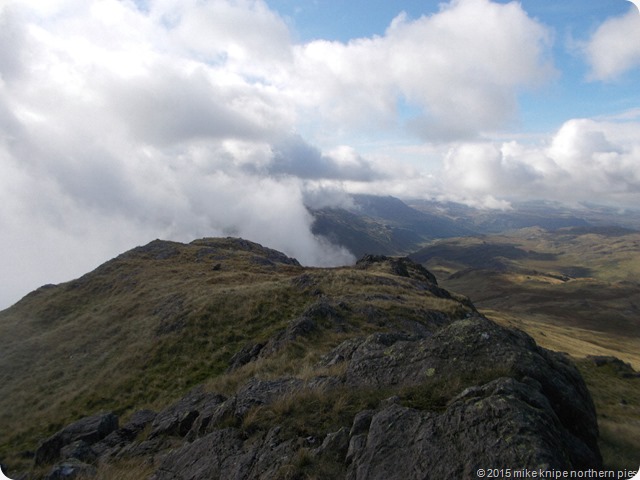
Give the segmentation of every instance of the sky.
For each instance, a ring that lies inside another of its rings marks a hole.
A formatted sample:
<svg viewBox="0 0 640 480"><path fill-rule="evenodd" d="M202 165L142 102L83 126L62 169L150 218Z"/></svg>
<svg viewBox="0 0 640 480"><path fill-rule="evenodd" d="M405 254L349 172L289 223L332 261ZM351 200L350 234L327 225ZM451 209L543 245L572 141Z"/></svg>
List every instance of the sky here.
<svg viewBox="0 0 640 480"><path fill-rule="evenodd" d="M640 11L627 0L524 0L520 2L479 0L307 0L0 0L0 308L5 308L40 285L71 280L124 251L157 238L187 242L205 236L241 236L287 253L306 265L341 265L355 260L348 251L312 234L310 208L350 205L350 192L460 202L481 208L509 209L514 202L539 198L574 205L587 202L634 208L640 204Z"/></svg>

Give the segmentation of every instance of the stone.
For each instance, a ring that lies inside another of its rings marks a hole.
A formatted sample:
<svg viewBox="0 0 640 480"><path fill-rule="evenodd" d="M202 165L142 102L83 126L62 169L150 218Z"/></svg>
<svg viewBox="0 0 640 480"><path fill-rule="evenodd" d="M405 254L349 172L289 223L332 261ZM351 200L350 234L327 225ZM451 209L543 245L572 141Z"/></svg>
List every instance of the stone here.
<svg viewBox="0 0 640 480"><path fill-rule="evenodd" d="M67 426L40 444L35 453L34 461L36 465L41 465L57 461L60 457L62 448L76 441L84 441L86 444L91 445L101 440L118 428L118 417L112 413L101 413L81 419Z"/></svg>

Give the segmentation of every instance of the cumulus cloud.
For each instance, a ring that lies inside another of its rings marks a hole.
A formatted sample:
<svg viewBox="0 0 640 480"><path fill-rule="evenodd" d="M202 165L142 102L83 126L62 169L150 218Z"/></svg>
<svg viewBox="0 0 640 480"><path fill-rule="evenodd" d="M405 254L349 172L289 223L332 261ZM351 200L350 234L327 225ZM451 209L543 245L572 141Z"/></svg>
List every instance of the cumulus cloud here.
<svg viewBox="0 0 640 480"><path fill-rule="evenodd" d="M531 198L544 198L567 202L598 201L637 207L640 196L640 122L623 122L597 121L589 119L575 119L566 122L555 134L546 145L529 145L516 142L500 143L490 142L460 145L450 148L445 161L441 189L448 198L493 208L501 206L500 199L521 200Z"/></svg>
<svg viewBox="0 0 640 480"><path fill-rule="evenodd" d="M239 235L284 251L307 265L333 265L353 262L352 254L311 234L312 218L304 204L305 182L294 175L269 175L268 167L278 163L271 146L294 126L294 104L273 84L278 82L277 62L287 62L288 36L283 22L260 1L175 2L167 0L153 2L142 12L132 2L111 0L81 2L62 1L7 3L0 8L0 194L0 246L3 269L0 302L2 308L40 284L72 279L130 247L158 238L188 241L201 236ZM329 167L317 175L338 176L346 164L320 153L316 156ZM187 35L189 29L199 30L198 38Z"/></svg>
<svg viewBox="0 0 640 480"><path fill-rule="evenodd" d="M370 163L349 146L340 146L325 154L317 148L310 145L298 135L291 135L273 144L273 157L267 168L268 173L279 175L291 175L304 179L317 179L350 180L367 182L381 176L381 173L376 172Z"/></svg>
<svg viewBox="0 0 640 480"><path fill-rule="evenodd" d="M628 71L640 66L640 16L635 6L630 6L628 13L622 16L610 18L600 25L589 40L580 47L591 68L591 78L595 80L613 80Z"/></svg>
<svg viewBox="0 0 640 480"><path fill-rule="evenodd" d="M322 113L325 119L342 125L346 124L388 126L397 120L399 99L420 108L421 113L409 121L408 128L426 139L448 140L473 137L482 132L498 129L516 115L516 95L521 89L539 85L553 75L553 69L546 55L551 39L549 31L527 15L517 2L502 5L485 0L456 0L444 5L439 13L413 20L402 14L395 18L383 36L353 40L347 43L319 40L297 47L295 51L297 69L296 88L301 89L301 101Z"/></svg>

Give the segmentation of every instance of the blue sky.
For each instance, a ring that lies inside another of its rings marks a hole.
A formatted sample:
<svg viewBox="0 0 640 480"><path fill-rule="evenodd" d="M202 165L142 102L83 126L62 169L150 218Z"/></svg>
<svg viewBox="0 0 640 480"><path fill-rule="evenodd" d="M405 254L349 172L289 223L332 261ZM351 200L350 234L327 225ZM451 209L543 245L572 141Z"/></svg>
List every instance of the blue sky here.
<svg viewBox="0 0 640 480"><path fill-rule="evenodd" d="M6 0L0 3L0 268L0 308L38 286L74 278L126 249L159 238L187 241L203 236L238 235L280 250L309 265L336 265L354 261L348 250L312 235L309 208L350 205L350 194L359 192L459 202L482 208L508 209L517 201L543 199L579 206L586 202L637 208L640 200L640 13L627 0L525 0L518 2L484 0L412 1L309 0Z"/></svg>

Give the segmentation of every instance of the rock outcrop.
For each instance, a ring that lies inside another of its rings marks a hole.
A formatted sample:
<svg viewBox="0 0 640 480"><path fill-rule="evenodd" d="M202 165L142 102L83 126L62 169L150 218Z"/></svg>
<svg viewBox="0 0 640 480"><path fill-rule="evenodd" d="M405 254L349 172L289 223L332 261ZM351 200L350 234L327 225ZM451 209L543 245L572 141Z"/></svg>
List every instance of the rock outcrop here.
<svg viewBox="0 0 640 480"><path fill-rule="evenodd" d="M64 461L54 471L68 470L72 462L86 462L73 468L82 468L102 456L137 458L158 463L153 480L267 479L286 478L286 472L302 474L306 468L329 472L337 478L360 480L474 478L475 470L492 466L511 469L562 470L597 468L602 464L597 444L598 433L594 407L579 373L563 355L541 349L525 333L506 329L477 314L442 327L434 336L414 337L398 333L376 334L344 341L321 359L318 366L343 365L340 374L301 379L250 380L229 397L198 388L157 415L147 411L136 413L127 426L117 429L110 416L101 415L72 424L42 444L36 457L39 462L58 459L62 449ZM376 399L374 407L355 412L338 430L309 435L287 429L284 416L252 426L250 418L261 407L273 412L275 403L304 397L307 393L338 399L345 390L366 392ZM135 434L148 424L151 428L145 441L135 441ZM107 436L101 426L107 424L111 431Z"/></svg>
<svg viewBox="0 0 640 480"><path fill-rule="evenodd" d="M381 479L472 478L478 468L492 466L515 469L554 469L563 470L597 468L602 464L597 444L597 427L594 407L577 370L561 355L541 349L525 334L505 329L482 317L476 316L455 322L430 338L410 339L402 335L374 335L340 345L322 361L330 363L338 356L346 365L346 373L339 379L316 378L305 383L293 379L273 382L251 382L227 402L234 404L233 416L240 421L252 410L247 405L262 405L315 388L330 396L343 388L397 394L379 399L377 408L360 411L344 427L321 438L284 436L279 425L254 433L242 428L217 428L210 423L206 434L165 456L153 478L157 480L174 479L278 479L282 472L300 469L301 455L311 465L330 464L340 478L359 480ZM466 383L472 385L447 398Z"/></svg>
<svg viewBox="0 0 640 480"><path fill-rule="evenodd" d="M82 450L84 446L90 445L101 440L118 428L118 418L112 413L102 413L81 419L67 426L42 442L39 446L35 453L34 461L36 465L48 464L58 460L63 452L73 455L74 452ZM74 447L72 449L66 448L70 446Z"/></svg>

